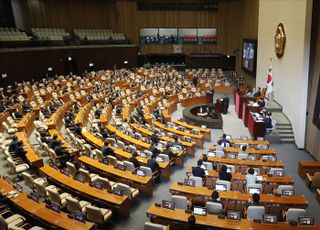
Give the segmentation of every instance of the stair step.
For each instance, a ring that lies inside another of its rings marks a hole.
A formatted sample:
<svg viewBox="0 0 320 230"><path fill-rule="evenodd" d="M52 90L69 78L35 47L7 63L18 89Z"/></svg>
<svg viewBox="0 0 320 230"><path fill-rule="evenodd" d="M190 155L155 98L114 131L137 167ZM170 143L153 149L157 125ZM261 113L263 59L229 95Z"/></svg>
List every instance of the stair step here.
<svg viewBox="0 0 320 230"><path fill-rule="evenodd" d="M294 134L292 129L284 130L285 129L281 130L278 130L279 134L292 134L293 135Z"/></svg>
<svg viewBox="0 0 320 230"><path fill-rule="evenodd" d="M276 126L285 127L292 127L291 123L276 123Z"/></svg>
<svg viewBox="0 0 320 230"><path fill-rule="evenodd" d="M278 130L292 130L292 127L282 126L278 127L277 125L276 128Z"/></svg>
<svg viewBox="0 0 320 230"><path fill-rule="evenodd" d="M280 138L294 138L294 135L292 134L279 134Z"/></svg>
<svg viewBox="0 0 320 230"><path fill-rule="evenodd" d="M281 142L286 143L294 143L294 138L281 138Z"/></svg>

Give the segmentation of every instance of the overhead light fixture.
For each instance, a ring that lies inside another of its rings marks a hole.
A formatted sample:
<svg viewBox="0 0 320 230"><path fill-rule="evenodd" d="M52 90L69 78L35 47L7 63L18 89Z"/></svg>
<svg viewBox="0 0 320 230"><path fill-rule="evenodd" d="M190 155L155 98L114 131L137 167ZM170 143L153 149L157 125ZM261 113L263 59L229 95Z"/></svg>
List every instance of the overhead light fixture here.
<svg viewBox="0 0 320 230"><path fill-rule="evenodd" d="M7 78L8 77L7 74L1 74L2 79L3 78Z"/></svg>
<svg viewBox="0 0 320 230"><path fill-rule="evenodd" d="M126 60L122 63L127 64L128 64L128 61Z"/></svg>
<svg viewBox="0 0 320 230"><path fill-rule="evenodd" d="M89 63L89 67L93 67L95 65L93 63Z"/></svg>

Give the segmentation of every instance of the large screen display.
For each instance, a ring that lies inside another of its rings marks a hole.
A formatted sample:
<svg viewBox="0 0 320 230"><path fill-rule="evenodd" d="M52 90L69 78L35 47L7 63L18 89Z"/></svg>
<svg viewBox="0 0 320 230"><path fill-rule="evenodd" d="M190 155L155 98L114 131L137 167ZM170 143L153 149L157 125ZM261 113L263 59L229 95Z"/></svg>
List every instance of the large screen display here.
<svg viewBox="0 0 320 230"><path fill-rule="evenodd" d="M256 66L257 48L257 40L248 39L244 39L243 41L242 50L242 69L253 76L257 75L256 74Z"/></svg>

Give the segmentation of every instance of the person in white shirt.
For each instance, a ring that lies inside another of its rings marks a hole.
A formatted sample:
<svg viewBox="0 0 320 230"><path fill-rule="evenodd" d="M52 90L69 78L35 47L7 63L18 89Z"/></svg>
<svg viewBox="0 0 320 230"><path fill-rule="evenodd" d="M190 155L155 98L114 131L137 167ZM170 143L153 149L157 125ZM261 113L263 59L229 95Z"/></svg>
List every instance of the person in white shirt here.
<svg viewBox="0 0 320 230"><path fill-rule="evenodd" d="M250 184L255 184L257 179L257 177L258 176L254 175L254 170L253 168L249 168L248 173L246 176L246 182L247 186Z"/></svg>

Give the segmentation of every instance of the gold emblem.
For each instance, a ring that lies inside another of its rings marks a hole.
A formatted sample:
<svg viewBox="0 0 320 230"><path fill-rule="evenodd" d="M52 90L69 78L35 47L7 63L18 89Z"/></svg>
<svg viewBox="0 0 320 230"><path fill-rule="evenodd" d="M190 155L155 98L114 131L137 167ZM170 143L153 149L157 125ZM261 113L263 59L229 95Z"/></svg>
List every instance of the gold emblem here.
<svg viewBox="0 0 320 230"><path fill-rule="evenodd" d="M278 58L281 58L284 54L285 47L286 43L286 36L284 27L282 23L279 23L279 25L277 27L274 39L275 41L275 51Z"/></svg>

